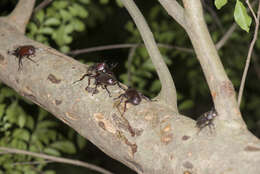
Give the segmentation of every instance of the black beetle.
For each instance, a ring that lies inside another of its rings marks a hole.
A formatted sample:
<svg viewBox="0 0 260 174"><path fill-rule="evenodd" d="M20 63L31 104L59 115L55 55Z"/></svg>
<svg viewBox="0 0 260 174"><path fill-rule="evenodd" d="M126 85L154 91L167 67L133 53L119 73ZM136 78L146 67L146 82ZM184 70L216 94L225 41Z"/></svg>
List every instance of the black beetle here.
<svg viewBox="0 0 260 174"><path fill-rule="evenodd" d="M116 105L117 109L118 107L122 102L124 97L125 98L126 98L125 102L124 103L124 109L122 114L121 115L123 116L126 110L126 105L127 103L131 103L131 104L136 105L140 104L140 101L141 103L142 99L144 99L148 101L152 101L152 100L145 96L141 93L139 92L135 89L131 87L128 87L128 89L124 91L126 92L122 94L115 98L113 99L115 100L120 98L120 102Z"/></svg>
<svg viewBox="0 0 260 174"><path fill-rule="evenodd" d="M197 118L196 123L196 127L200 128L199 129L199 132L204 128L207 126L210 128L211 131L212 127L214 127L214 122L213 124L214 119L218 114L215 108L213 107L211 110L203 114L199 117Z"/></svg>

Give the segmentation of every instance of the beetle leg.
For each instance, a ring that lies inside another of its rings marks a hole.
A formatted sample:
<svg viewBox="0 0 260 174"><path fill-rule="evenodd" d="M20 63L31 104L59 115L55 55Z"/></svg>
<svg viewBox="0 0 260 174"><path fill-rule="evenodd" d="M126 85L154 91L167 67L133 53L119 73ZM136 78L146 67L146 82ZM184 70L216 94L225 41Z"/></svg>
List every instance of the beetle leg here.
<svg viewBox="0 0 260 174"><path fill-rule="evenodd" d="M20 71L22 66L22 57L20 55L18 58L18 71Z"/></svg>
<svg viewBox="0 0 260 174"><path fill-rule="evenodd" d="M95 83L95 87L93 92L92 93L92 97L94 93L95 94L98 92L97 87L98 87L98 83ZM88 84L88 86L89 86L89 85Z"/></svg>
<svg viewBox="0 0 260 174"><path fill-rule="evenodd" d="M37 62L36 62L32 59L31 59L29 55L25 57L30 60L36 64L38 65Z"/></svg>
<svg viewBox="0 0 260 174"><path fill-rule="evenodd" d="M80 79L74 82L73 83L73 84L77 82L82 81L86 76L90 76L90 74L84 74Z"/></svg>
<svg viewBox="0 0 260 174"><path fill-rule="evenodd" d="M126 111L126 106L129 101L130 100L126 100L124 103L124 108L122 116L123 116Z"/></svg>
<svg viewBox="0 0 260 174"><path fill-rule="evenodd" d="M123 85L122 87L118 81L116 82L119 87L125 91L127 90L123 87Z"/></svg>
<svg viewBox="0 0 260 174"><path fill-rule="evenodd" d="M118 99L125 96L123 95L125 94L122 94L117 97L113 99L115 100ZM121 103L122 102L118 103L121 104Z"/></svg>
<svg viewBox="0 0 260 174"><path fill-rule="evenodd" d="M109 95L110 98L111 96L111 94L109 90L107 89L107 85L104 85L104 87L108 93Z"/></svg>
<svg viewBox="0 0 260 174"><path fill-rule="evenodd" d="M141 97L142 98L146 100L147 101L151 101L149 102L154 101L142 94L143 93L138 92L138 93Z"/></svg>

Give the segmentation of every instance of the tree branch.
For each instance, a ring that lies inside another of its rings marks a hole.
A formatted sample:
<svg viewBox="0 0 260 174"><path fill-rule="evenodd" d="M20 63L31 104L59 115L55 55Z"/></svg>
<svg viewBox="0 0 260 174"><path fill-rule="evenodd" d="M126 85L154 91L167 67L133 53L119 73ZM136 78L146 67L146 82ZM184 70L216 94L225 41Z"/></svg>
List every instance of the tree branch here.
<svg viewBox="0 0 260 174"><path fill-rule="evenodd" d="M68 54L69 55L75 56L76 55L87 53L98 51L110 50L115 49L130 48L144 46L144 44L132 43L134 44L116 44L100 46L93 47L80 49L70 51ZM175 49L181 51L187 52L190 53L194 53L193 49L189 48L182 47L169 45L169 44L158 43L157 46L159 47L171 49Z"/></svg>
<svg viewBox="0 0 260 174"><path fill-rule="evenodd" d="M99 172L103 174L114 174L102 168L95 165L84 162L77 160L75 160L64 158L52 156L40 153L38 153L22 150L12 148L4 147L0 147L0 151L1 151L14 154L19 154L28 155L30 156L42 158L51 161L61 163L70 164L87 168L91 170Z"/></svg>
<svg viewBox="0 0 260 174"><path fill-rule="evenodd" d="M184 16L184 11L182 6L175 0L159 0L159 1L164 8L168 13L171 16L184 28L186 28L186 22Z"/></svg>
<svg viewBox="0 0 260 174"><path fill-rule="evenodd" d="M132 80L131 75L132 77L131 69L133 58L135 54L135 52L137 48L139 45L135 45L137 46L131 48L129 51L127 61L127 66L128 64L127 71L127 84L128 86L132 86Z"/></svg>
<svg viewBox="0 0 260 174"><path fill-rule="evenodd" d="M175 86L170 73L166 64L163 59L162 55L160 53L155 41L152 33L143 16L133 1L134 0L121 0L121 1L124 5L132 17L143 39L147 49L148 53L150 56L154 65L160 80L162 86L161 91L158 97L158 99L160 99L165 102L165 104L169 106L176 112L178 112L177 105L177 98Z"/></svg>
<svg viewBox="0 0 260 174"><path fill-rule="evenodd" d="M19 31L24 34L26 29L27 23L28 23L30 18L33 11L34 3L35 5L35 0L19 0L15 8L9 16L5 17L7 21L11 22L11 24L15 26L17 29Z"/></svg>
<svg viewBox="0 0 260 174"><path fill-rule="evenodd" d="M54 0L45 0L41 2L33 11L34 14L38 12L39 11L44 8L52 2Z"/></svg>
<svg viewBox="0 0 260 174"><path fill-rule="evenodd" d="M254 35L252 42L251 41L250 45L246 61L246 63L242 78L239 91L238 100L238 104L240 105L242 98L245 82L247 74L251 59L252 53L255 43L257 39L259 27L260 11L260 2L258 2L258 7L257 18L256 16L251 6L251 5L248 0L246 0L246 2L254 18L254 20L256 24L255 28Z"/></svg>
<svg viewBox="0 0 260 174"><path fill-rule="evenodd" d="M232 84L228 78L226 74L223 66L218 55L216 48L211 38L203 16L202 6L200 0L182 0L185 8L185 19L188 26L187 26L186 30L190 38L203 71L210 89L213 100L216 108L218 112L221 117L219 117L223 124L228 124L230 127L239 129L246 126L242 119L237 103L235 95L235 91Z"/></svg>

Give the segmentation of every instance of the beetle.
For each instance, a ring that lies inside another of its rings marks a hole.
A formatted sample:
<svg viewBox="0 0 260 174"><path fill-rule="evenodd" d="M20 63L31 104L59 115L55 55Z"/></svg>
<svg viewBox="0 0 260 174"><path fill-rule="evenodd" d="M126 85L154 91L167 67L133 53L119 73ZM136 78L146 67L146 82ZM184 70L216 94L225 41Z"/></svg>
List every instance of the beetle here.
<svg viewBox="0 0 260 174"><path fill-rule="evenodd" d="M111 76L112 76L112 78L116 79L115 75L114 74L111 69L113 69L117 64L108 65L107 63L103 62L99 63L97 63L93 65L92 65L87 69L87 73L83 74L83 76L78 80L74 82L73 83L73 84L82 80L86 77L89 76L94 76L98 74L99 73L105 73Z"/></svg>
<svg viewBox="0 0 260 174"><path fill-rule="evenodd" d="M199 128L199 132L204 128L207 126L210 128L210 132L213 126L214 128L214 124L213 122L215 118L218 114L215 108L213 107L211 110L203 114L199 117L197 118L196 123L196 127Z"/></svg>
<svg viewBox="0 0 260 174"><path fill-rule="evenodd" d="M94 86L95 84L94 92L93 90L92 95L96 93L97 91L97 87L100 86L108 92L109 96L110 97L111 97L111 93L110 92L107 88L107 86L109 86L118 85L120 88L125 90L119 83L115 77L111 75L101 72L99 72L95 74L90 74L88 73L83 75L80 79L81 80L75 81L77 82L82 80L86 77L90 77L88 79L88 84L86 88L87 89L90 85L90 81L91 79L95 79Z"/></svg>
<svg viewBox="0 0 260 174"><path fill-rule="evenodd" d="M35 56L36 48L32 45L22 45L24 46L19 46L19 47L12 51L8 51L8 55L9 54L16 56L18 59L18 72L21 69L22 65L22 59L25 57L31 61L37 64L34 60L29 57L31 56Z"/></svg>
<svg viewBox="0 0 260 174"><path fill-rule="evenodd" d="M142 99L144 99L148 101L152 101L152 100L145 96L141 93L139 92L135 89L131 87L128 87L128 89L124 91L126 92L122 94L115 98L113 99L115 100L120 98L120 102L116 105L117 109L118 107L122 102L124 98L126 99L124 103L124 109L122 115L121 112L119 111L122 116L123 116L126 111L126 104L129 103L133 104L134 105L139 105L141 103Z"/></svg>
<svg viewBox="0 0 260 174"><path fill-rule="evenodd" d="M112 71L113 67L114 69L117 64L108 64L105 62L100 62L102 63L97 63L91 66L87 69L87 73L91 73L95 72L96 73L101 72L106 73L110 75L113 75L114 77L114 73Z"/></svg>

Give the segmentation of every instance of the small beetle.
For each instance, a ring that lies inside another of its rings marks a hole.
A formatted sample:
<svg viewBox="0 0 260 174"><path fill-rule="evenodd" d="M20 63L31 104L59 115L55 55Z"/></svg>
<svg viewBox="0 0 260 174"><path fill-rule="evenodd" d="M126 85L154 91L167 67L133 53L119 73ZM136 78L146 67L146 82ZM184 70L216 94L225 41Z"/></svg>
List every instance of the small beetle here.
<svg viewBox="0 0 260 174"><path fill-rule="evenodd" d="M116 98L113 99L115 100L120 98L120 102L116 105L117 109L118 107L122 102L124 97L125 99L126 97L126 101L124 103L124 109L122 114L121 115L123 116L126 110L126 105L127 103L131 103L131 104L136 105L140 104L140 101L141 103L142 99L144 99L148 101L152 101L152 100L145 96L141 93L139 92L135 89L131 87L128 87L128 89L124 91L126 92L120 95Z"/></svg>
<svg viewBox="0 0 260 174"><path fill-rule="evenodd" d="M88 68L87 73L92 73L92 75L94 71L96 73L101 72L106 73L110 75L113 75L114 77L114 72L113 74L112 69L118 64L110 64L108 65L107 63L103 62L99 63L97 63L93 65Z"/></svg>
<svg viewBox="0 0 260 174"><path fill-rule="evenodd" d="M211 110L203 114L199 117L198 118L196 121L196 127L200 128L199 129L199 133L204 127L208 126L210 129L211 132L213 130L211 130L213 126L214 128L214 122L213 124L214 119L218 114L215 108L213 107Z"/></svg>
<svg viewBox="0 0 260 174"><path fill-rule="evenodd" d="M30 45L23 45L25 46L20 46L14 50L12 51L8 51L8 55L9 54L16 56L18 59L18 72L21 69L22 65L22 59L25 57L31 61L37 64L35 61L30 58L30 56L35 56L35 52L36 48L34 46Z"/></svg>
<svg viewBox="0 0 260 174"><path fill-rule="evenodd" d="M86 89L88 88L90 84L90 81L93 77L95 80L94 84L96 85L94 91L93 90L92 95L96 93L97 91L97 87L100 86L108 92L109 96L110 97L111 97L111 93L110 92L107 88L107 86L112 86L117 84L120 88L125 90L119 83L115 77L111 75L101 72L94 74L84 74L80 79L80 80L73 82L75 83L82 80L86 77L88 76L89 77L88 80L88 87L87 85Z"/></svg>

